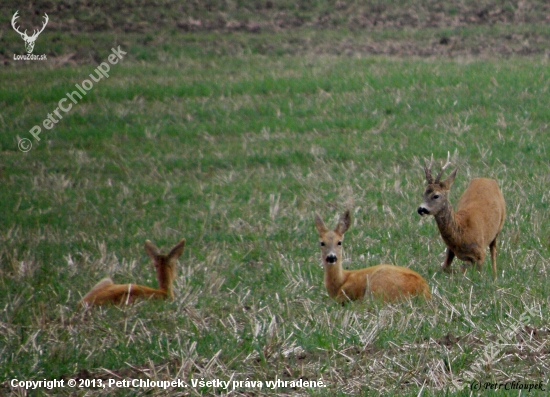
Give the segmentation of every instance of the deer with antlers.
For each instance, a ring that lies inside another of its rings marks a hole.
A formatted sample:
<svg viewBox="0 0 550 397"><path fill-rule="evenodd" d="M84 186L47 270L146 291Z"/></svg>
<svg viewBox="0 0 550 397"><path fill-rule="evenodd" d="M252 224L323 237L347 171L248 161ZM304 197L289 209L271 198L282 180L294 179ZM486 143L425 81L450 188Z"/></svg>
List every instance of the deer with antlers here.
<svg viewBox="0 0 550 397"><path fill-rule="evenodd" d="M29 36L26 34L27 30L25 32L21 32L16 25L16 19L19 18L18 13L20 11L16 11L11 20L11 24L13 28L23 39L25 43L25 47L28 54L32 54L34 48L35 42L39 35L45 28L49 20L49 16L45 13L43 25L41 29L37 31L35 30L33 31L33 35Z"/></svg>
<svg viewBox="0 0 550 397"><path fill-rule="evenodd" d="M441 180L443 172L451 164L449 152L447 162L442 167L436 178L432 178L433 155L429 165L424 166L427 183L423 196L423 201L417 211L421 216L428 215L434 216L442 238L447 246L445 260L441 268L446 272L451 272L450 267L455 255L467 264L476 264L479 271L485 258L487 245L490 249L493 278L497 277L496 261L497 249L497 238L502 229L505 218L506 210L505 200L495 180L486 178L473 178L459 200L455 213L448 199L448 194L457 172L456 168L446 179ZM466 270L464 263L461 267L463 274Z"/></svg>
<svg viewBox="0 0 550 397"><path fill-rule="evenodd" d="M139 298L147 298L174 299L174 295L172 287L173 282L176 277L176 261L183 252L186 240L182 239L179 243L174 246L169 253L165 255L160 253L159 249L148 239L145 243L145 249L148 255L152 260L155 266L158 284L158 289L135 284L114 284L110 278L105 278L98 282L81 300L81 304L86 305L101 305L110 303L119 304L130 304Z"/></svg>
<svg viewBox="0 0 550 397"><path fill-rule="evenodd" d="M322 257L325 271L325 286L330 297L341 304L351 301L360 300L367 296L389 302L415 296L421 296L427 299L431 298L430 288L422 276L409 268L385 264L354 270L344 270L342 266L342 245L344 234L352 224L349 210L341 215L335 230L329 230L325 225L321 217L315 212L315 225L319 234Z"/></svg>

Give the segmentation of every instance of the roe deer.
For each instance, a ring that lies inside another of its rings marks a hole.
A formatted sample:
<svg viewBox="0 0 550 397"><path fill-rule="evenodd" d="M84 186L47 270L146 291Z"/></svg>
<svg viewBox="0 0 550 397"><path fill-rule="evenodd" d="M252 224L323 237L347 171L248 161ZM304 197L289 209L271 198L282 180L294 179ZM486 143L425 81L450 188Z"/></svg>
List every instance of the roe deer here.
<svg viewBox="0 0 550 397"><path fill-rule="evenodd" d="M186 240L183 239L166 255L161 254L156 246L149 239L145 243L145 250L154 263L158 284L158 289L135 284L114 284L110 278L106 278L97 283L81 300L81 304L90 305L102 305L107 303L122 304L130 304L139 298L167 298L174 299L174 294L172 289L172 285L177 273L176 270L176 261L183 252Z"/></svg>
<svg viewBox="0 0 550 397"><path fill-rule="evenodd" d="M424 168L427 184L423 197L423 201L417 211L421 216L428 215L434 216L442 238L447 246L446 253L446 258L442 266L443 271L450 272L450 267L455 255L460 259L468 264L476 264L479 271L485 258L487 245L490 248L493 278L497 277L496 261L497 247L497 237L502 229L505 218L505 201L496 181L488 178L473 178L459 200L456 214L453 210L448 198L448 193L457 173L457 168L444 180L440 180L444 170L450 165L450 153L448 159L435 179L432 177L431 170L433 163L433 159ZM462 265L462 272L466 272L466 266Z"/></svg>
<svg viewBox="0 0 550 397"><path fill-rule="evenodd" d="M357 270L343 270L342 265L342 243L344 234L351 225L351 217L348 209L340 218L337 227L332 231L328 230L320 216L315 213L315 225L319 235L325 274L324 279L329 296L339 303L343 304L347 301L361 300L366 294L375 298L380 298L384 301L394 301L404 297L420 295L428 299L432 298L426 281L419 274L408 268L384 264Z"/></svg>

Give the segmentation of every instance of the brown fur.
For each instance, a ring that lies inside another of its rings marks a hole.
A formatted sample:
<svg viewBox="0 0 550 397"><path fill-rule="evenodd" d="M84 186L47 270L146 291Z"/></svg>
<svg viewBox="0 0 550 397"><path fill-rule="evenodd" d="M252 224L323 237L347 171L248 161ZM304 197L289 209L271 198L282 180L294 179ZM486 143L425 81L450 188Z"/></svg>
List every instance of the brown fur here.
<svg viewBox="0 0 550 397"><path fill-rule="evenodd" d="M425 168L426 176L428 183L424 193L424 201L418 209L419 215L434 215L442 238L447 246L446 257L442 267L445 272L451 272L450 266L455 255L466 263L475 264L480 271L486 255L486 248L490 247L493 277L497 278L496 259L496 253L497 238L502 229L506 213L505 201L496 181L492 179L482 178L473 179L459 200L456 213L454 211L448 199L448 193L456 175L457 169L444 181L439 181L441 171L437 179L431 178L431 166ZM467 270L464 265L461 270Z"/></svg>
<svg viewBox="0 0 550 397"><path fill-rule="evenodd" d="M81 300L81 304L90 305L101 305L109 303L118 304L132 304L136 299L143 298L159 298L163 299L167 298L174 299L174 294L172 289L172 285L177 273L176 270L176 263L178 258L183 252L185 244L185 239L183 239L166 255L161 254L156 246L148 240L145 243L145 250L154 263L159 288L157 289L135 284L114 284L110 278L106 278L97 283Z"/></svg>
<svg viewBox="0 0 550 397"><path fill-rule="evenodd" d="M351 223L350 212L346 211L340 218L338 225L334 231L328 230L320 216L315 213L315 223L321 242L322 257L325 271L324 281L329 296L339 303L363 299L367 295L389 302L417 295L423 296L427 299L431 298L429 287L424 279L416 272L408 268L384 264L357 270L343 270L342 265L342 243L344 234L348 229Z"/></svg>

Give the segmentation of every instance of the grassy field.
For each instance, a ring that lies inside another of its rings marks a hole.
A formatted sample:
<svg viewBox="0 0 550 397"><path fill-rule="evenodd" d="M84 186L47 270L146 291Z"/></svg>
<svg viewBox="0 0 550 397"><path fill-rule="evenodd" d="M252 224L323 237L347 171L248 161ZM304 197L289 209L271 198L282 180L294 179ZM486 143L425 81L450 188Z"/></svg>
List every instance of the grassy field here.
<svg viewBox="0 0 550 397"><path fill-rule="evenodd" d="M342 17L332 30L320 30L321 4L312 2L309 9L267 7L258 11L255 21L242 10L183 9L190 27L132 30L126 33L90 26L77 50L78 36L62 23L39 37L34 52L52 54L47 62L9 62L0 71L0 201L2 208L0 219L0 394L26 395L10 386L10 380L101 379L185 380L189 387L169 389L172 395L226 394L241 395L470 395L472 382L489 383L519 382L549 385L550 162L549 158L550 70L543 50L521 52L521 36L542 38L528 48L544 48L549 30L540 26L546 8L538 3L522 13L524 23L485 25L460 24L456 26L376 27L366 36L350 20L359 11L329 3ZM432 218L422 219L416 214L425 183L422 167L426 158L444 159L449 151L458 173L450 199L455 204L471 178L481 176L497 178L507 203L507 217L498 247L498 280L492 282L489 258L480 272L450 275L439 271L445 248ZM345 241L345 267L352 269L387 263L410 267L424 276L432 288L433 300L386 305L369 301L339 306L326 295L313 213L317 210L331 225L349 207L354 219ZM154 271L142 245L148 238L167 251L183 236L188 242L180 261L173 302L143 301L128 307L80 308L77 301L99 280L109 275L116 282L156 286ZM38 124L118 46L129 53L49 130L42 129L39 142L28 131ZM45 395L165 395L160 387L38 390ZM509 52L471 47L481 37L495 41L512 31L520 46ZM443 35L458 44L454 53L395 52L391 48L433 48ZM264 382L278 379L285 381L322 381L325 387L269 389ZM12 31L1 34L2 54L23 53L23 41ZM206 23L220 13L250 28L217 30ZM297 16L301 12L302 26L272 28L275 12ZM243 381L234 388L193 386L193 380ZM26 154L17 148L22 137L33 143ZM518 9L502 7L500 15L517 17ZM244 383L248 381L264 381L263 388ZM385 43L378 52L367 43ZM455 16L448 6L441 13ZM384 7L379 15L393 14Z"/></svg>

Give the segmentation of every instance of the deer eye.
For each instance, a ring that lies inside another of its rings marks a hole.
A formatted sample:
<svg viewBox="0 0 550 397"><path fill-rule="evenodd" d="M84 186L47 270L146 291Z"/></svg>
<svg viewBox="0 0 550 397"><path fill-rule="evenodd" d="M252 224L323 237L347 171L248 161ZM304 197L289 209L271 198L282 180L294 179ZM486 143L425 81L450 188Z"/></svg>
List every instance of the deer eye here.
<svg viewBox="0 0 550 397"><path fill-rule="evenodd" d="M342 241L338 241L337 245L340 246L342 245Z"/></svg>
<svg viewBox="0 0 550 397"><path fill-rule="evenodd" d="M440 197L440 195L438 194L436 194L431 198L435 199L439 199Z"/></svg>
<svg viewBox="0 0 550 397"><path fill-rule="evenodd" d="M320 242L321 247L322 246L325 246L325 243L324 242Z"/></svg>

